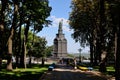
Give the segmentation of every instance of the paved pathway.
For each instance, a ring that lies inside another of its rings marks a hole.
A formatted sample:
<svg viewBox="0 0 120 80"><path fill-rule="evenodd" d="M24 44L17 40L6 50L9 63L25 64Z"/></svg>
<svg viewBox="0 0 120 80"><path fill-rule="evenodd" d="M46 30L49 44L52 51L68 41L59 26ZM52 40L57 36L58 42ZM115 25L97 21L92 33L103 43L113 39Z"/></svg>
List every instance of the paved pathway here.
<svg viewBox="0 0 120 80"><path fill-rule="evenodd" d="M108 76L107 78L104 76L102 76L98 75L98 73L94 71L87 71L75 70L70 67L66 67L65 65L59 65L59 67L54 69L53 71L49 71L42 76L40 80L115 80L113 79L108 79Z"/></svg>

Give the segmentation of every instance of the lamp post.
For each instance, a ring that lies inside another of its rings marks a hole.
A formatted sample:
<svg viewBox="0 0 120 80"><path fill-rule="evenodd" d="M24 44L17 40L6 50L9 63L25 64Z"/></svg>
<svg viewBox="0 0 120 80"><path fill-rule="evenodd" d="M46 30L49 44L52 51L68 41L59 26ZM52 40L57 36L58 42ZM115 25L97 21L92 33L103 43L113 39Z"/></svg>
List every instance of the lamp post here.
<svg viewBox="0 0 120 80"><path fill-rule="evenodd" d="M79 61L81 64L81 53L82 49L80 48L79 50L78 48L79 54L80 52L79 57Z"/></svg>

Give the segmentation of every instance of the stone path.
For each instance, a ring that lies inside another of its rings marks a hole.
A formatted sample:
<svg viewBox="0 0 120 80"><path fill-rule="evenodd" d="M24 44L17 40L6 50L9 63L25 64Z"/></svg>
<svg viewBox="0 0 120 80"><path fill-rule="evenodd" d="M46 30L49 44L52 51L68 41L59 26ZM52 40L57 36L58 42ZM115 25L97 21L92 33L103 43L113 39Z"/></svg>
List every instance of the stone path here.
<svg viewBox="0 0 120 80"><path fill-rule="evenodd" d="M44 74L41 78L40 80L114 80L114 79L109 78L103 75L101 75L97 72L93 71L87 71L75 70L70 67L66 67L65 65L59 65L59 67L54 69L53 71L49 71Z"/></svg>

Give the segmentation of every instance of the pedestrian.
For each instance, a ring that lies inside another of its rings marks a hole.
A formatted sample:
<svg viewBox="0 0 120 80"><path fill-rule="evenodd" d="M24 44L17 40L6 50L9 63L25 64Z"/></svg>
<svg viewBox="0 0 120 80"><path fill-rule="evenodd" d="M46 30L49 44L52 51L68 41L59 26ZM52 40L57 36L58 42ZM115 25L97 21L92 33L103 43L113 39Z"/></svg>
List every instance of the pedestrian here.
<svg viewBox="0 0 120 80"><path fill-rule="evenodd" d="M76 58L74 58L74 70L76 70L77 69Z"/></svg>

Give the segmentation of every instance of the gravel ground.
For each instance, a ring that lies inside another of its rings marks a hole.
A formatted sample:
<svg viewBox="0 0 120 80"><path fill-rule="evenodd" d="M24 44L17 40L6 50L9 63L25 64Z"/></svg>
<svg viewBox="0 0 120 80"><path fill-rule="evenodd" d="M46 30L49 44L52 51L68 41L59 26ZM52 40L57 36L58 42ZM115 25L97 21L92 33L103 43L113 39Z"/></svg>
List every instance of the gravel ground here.
<svg viewBox="0 0 120 80"><path fill-rule="evenodd" d="M44 74L40 79L41 80L115 80L113 77L113 79L109 76L110 77L101 74L100 72L92 71L84 71L78 70L80 69L75 70L71 67L66 67L66 65L60 65L52 71L49 71Z"/></svg>

